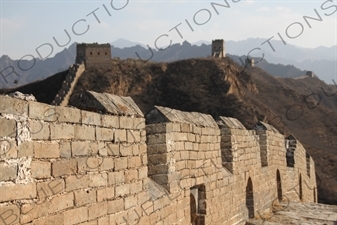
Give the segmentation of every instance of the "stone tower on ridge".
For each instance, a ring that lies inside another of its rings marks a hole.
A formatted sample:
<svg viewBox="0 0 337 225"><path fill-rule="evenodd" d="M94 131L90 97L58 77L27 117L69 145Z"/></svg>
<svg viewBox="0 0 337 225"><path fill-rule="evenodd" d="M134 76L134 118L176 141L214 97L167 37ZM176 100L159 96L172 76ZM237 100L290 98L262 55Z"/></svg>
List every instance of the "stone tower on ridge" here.
<svg viewBox="0 0 337 225"><path fill-rule="evenodd" d="M77 44L76 59L76 63L79 64L84 63L86 67L98 64L102 64L109 63L111 59L111 47L109 43L105 44L100 44L96 43L90 44L84 43L80 43L82 44Z"/></svg>
<svg viewBox="0 0 337 225"><path fill-rule="evenodd" d="M217 40L212 40L212 57L215 58L224 58L226 54L225 51L225 43L223 39L215 39Z"/></svg>

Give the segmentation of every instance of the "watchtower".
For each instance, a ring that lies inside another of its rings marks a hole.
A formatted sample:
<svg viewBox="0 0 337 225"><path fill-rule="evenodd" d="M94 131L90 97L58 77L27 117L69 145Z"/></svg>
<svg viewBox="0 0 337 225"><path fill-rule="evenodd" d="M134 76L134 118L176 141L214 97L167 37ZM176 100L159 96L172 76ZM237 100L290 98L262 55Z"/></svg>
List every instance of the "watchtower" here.
<svg viewBox="0 0 337 225"><path fill-rule="evenodd" d="M307 71L306 74L308 77L314 77L315 75L313 71Z"/></svg>
<svg viewBox="0 0 337 225"><path fill-rule="evenodd" d="M212 40L212 57L215 58L224 58L226 53L225 52L225 43L223 39L215 39L217 40Z"/></svg>
<svg viewBox="0 0 337 225"><path fill-rule="evenodd" d="M111 47L109 43L105 44L100 44L96 43L90 44L84 43L80 43L82 44L77 44L77 48L76 63L79 64L84 63L86 67L98 64L102 64L109 63L111 59Z"/></svg>

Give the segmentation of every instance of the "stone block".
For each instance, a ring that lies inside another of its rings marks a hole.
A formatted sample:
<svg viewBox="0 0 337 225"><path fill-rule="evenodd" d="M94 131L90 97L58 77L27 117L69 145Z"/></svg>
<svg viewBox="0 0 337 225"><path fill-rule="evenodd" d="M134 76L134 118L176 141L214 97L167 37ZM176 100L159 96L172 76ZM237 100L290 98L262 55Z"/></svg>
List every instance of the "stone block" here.
<svg viewBox="0 0 337 225"><path fill-rule="evenodd" d="M101 202L91 205L88 207L89 216L89 220L92 220L102 216L107 215L107 202L105 201Z"/></svg>
<svg viewBox="0 0 337 225"><path fill-rule="evenodd" d="M52 174L54 177L58 177L63 175L72 174L76 173L77 171L77 163L76 159L70 159L72 160L65 159L61 159L63 160L57 161L52 163Z"/></svg>
<svg viewBox="0 0 337 225"><path fill-rule="evenodd" d="M108 173L102 173L100 174L89 174L89 187L95 187L106 186L107 184L108 179L107 174Z"/></svg>
<svg viewBox="0 0 337 225"><path fill-rule="evenodd" d="M28 101L23 100L3 95L0 95L0 113L6 114L19 115L28 115Z"/></svg>
<svg viewBox="0 0 337 225"><path fill-rule="evenodd" d="M135 196L130 195L132 196L127 197L124 199L125 209L126 210L137 205L137 197Z"/></svg>
<svg viewBox="0 0 337 225"><path fill-rule="evenodd" d="M78 172L80 173L90 171L98 171L100 168L104 160L104 158L91 157L77 158L78 164Z"/></svg>
<svg viewBox="0 0 337 225"><path fill-rule="evenodd" d="M78 174L78 175L66 177L65 182L66 180L66 191L70 191L84 188L88 188L89 186L89 177L88 175L84 175Z"/></svg>
<svg viewBox="0 0 337 225"><path fill-rule="evenodd" d="M0 203L3 202L16 200L27 199L35 198L36 196L36 187L35 183L29 183L27 184L8 184L0 186Z"/></svg>
<svg viewBox="0 0 337 225"><path fill-rule="evenodd" d="M134 119L129 117L125 117L123 116L119 118L120 124L120 126L119 127L123 129L134 129Z"/></svg>
<svg viewBox="0 0 337 225"><path fill-rule="evenodd" d="M97 113L85 111L81 111L82 120L82 124L93 125L99 126L103 125L101 123L101 115Z"/></svg>
<svg viewBox="0 0 337 225"><path fill-rule="evenodd" d="M137 143L141 141L140 131L128 130L127 131L127 142L130 143Z"/></svg>
<svg viewBox="0 0 337 225"><path fill-rule="evenodd" d="M50 138L50 124L42 121L36 120L30 120L29 123L30 130L32 139L35 140L49 140Z"/></svg>
<svg viewBox="0 0 337 225"><path fill-rule="evenodd" d="M99 141L113 141L114 139L114 135L113 130L108 128L104 128L96 127L96 139Z"/></svg>
<svg viewBox="0 0 337 225"><path fill-rule="evenodd" d="M80 206L96 202L96 191L94 190L79 190L74 192L75 196L75 202L76 206Z"/></svg>
<svg viewBox="0 0 337 225"><path fill-rule="evenodd" d="M114 168L114 164L115 158L104 157L102 162L100 166L100 170L102 171L106 171L111 170Z"/></svg>
<svg viewBox="0 0 337 225"><path fill-rule="evenodd" d="M77 123L81 123L81 110L75 108L65 107L56 106L55 109L55 111L58 115L58 122Z"/></svg>
<svg viewBox="0 0 337 225"><path fill-rule="evenodd" d="M147 135L147 140L149 145L156 144L165 144L166 142L166 133L162 133L164 134L157 134L151 135Z"/></svg>
<svg viewBox="0 0 337 225"><path fill-rule="evenodd" d="M130 182L136 180L138 180L138 171L136 170L126 170L124 171L125 175L124 174L125 178L125 182L129 183Z"/></svg>
<svg viewBox="0 0 337 225"><path fill-rule="evenodd" d="M15 120L11 120L3 118L0 118L0 128L1 126L0 133L0 137L16 137L16 122Z"/></svg>
<svg viewBox="0 0 337 225"><path fill-rule="evenodd" d="M32 157L34 155L33 142L22 142L24 143L20 143L22 144L18 146L18 156L19 158L24 157Z"/></svg>
<svg viewBox="0 0 337 225"><path fill-rule="evenodd" d="M168 129L165 127L169 126L169 124L165 124L161 123L163 124L152 124L146 125L145 130L146 128L146 133L149 135L163 133L169 132L165 130ZM171 123L170 124L171 126Z"/></svg>
<svg viewBox="0 0 337 225"><path fill-rule="evenodd" d="M132 156L133 154L133 150L132 145L124 143L125 144L120 144L120 152L121 156Z"/></svg>
<svg viewBox="0 0 337 225"><path fill-rule="evenodd" d="M120 153L119 144L107 144L107 149L108 155L115 156L120 156Z"/></svg>
<svg viewBox="0 0 337 225"><path fill-rule="evenodd" d="M65 191L65 183L63 179L54 179L56 180L47 181L39 183L37 183L37 189L38 197L41 199L45 200L47 197L59 194L60 193Z"/></svg>
<svg viewBox="0 0 337 225"><path fill-rule="evenodd" d="M54 122L58 121L59 115L56 111L56 110L55 106L52 106L50 105L37 102L29 102L29 118L33 119L42 120L50 122Z"/></svg>
<svg viewBox="0 0 337 225"><path fill-rule="evenodd" d="M134 157L132 157L128 158L128 169L133 168L138 168L142 165L141 158L142 157L136 156Z"/></svg>
<svg viewBox="0 0 337 225"><path fill-rule="evenodd" d="M40 219L38 219L34 221L34 225L46 225L50 224L54 225L59 224L64 224L64 214L62 213L60 214L48 216Z"/></svg>
<svg viewBox="0 0 337 225"><path fill-rule="evenodd" d="M142 130L145 129L146 125L145 120L145 118L133 118L134 125L134 129L138 130Z"/></svg>
<svg viewBox="0 0 337 225"><path fill-rule="evenodd" d="M123 199L119 199L117 200L109 201L107 202L108 214L114 214L118 212L120 212L124 210L124 201Z"/></svg>
<svg viewBox="0 0 337 225"><path fill-rule="evenodd" d="M19 223L20 213L20 208L16 205L0 205L0 210L1 224L9 225L12 224L17 224Z"/></svg>
<svg viewBox="0 0 337 225"><path fill-rule="evenodd" d="M138 171L138 178L140 179L144 179L148 177L148 167L141 167L143 168L139 168Z"/></svg>
<svg viewBox="0 0 337 225"><path fill-rule="evenodd" d="M60 152L59 143L44 143L34 142L33 144L34 150L34 154L35 158L59 158L60 156Z"/></svg>
<svg viewBox="0 0 337 225"><path fill-rule="evenodd" d="M96 128L87 126L81 125L75 125L74 128L74 136L76 140L95 140L95 129Z"/></svg>
<svg viewBox="0 0 337 225"><path fill-rule="evenodd" d="M115 187L116 193L115 192L116 196L117 197L122 197L129 194L130 192L130 185L128 184L123 184L119 186L117 186Z"/></svg>
<svg viewBox="0 0 337 225"><path fill-rule="evenodd" d="M74 139L74 126L69 124L61 123L63 124L55 124L53 123L51 124L50 125L51 138L52 140L59 139Z"/></svg>
<svg viewBox="0 0 337 225"><path fill-rule="evenodd" d="M114 187L109 187L105 188L97 190L97 200L98 202L105 201L112 199L116 196L115 195Z"/></svg>
<svg viewBox="0 0 337 225"><path fill-rule="evenodd" d="M121 142L125 142L127 141L126 130L122 129L116 129L114 133L114 139L116 143Z"/></svg>
<svg viewBox="0 0 337 225"><path fill-rule="evenodd" d="M70 158L71 156L71 147L70 142L60 142L60 156L63 158Z"/></svg>
<svg viewBox="0 0 337 225"><path fill-rule="evenodd" d="M109 128L119 128L119 117L117 116L105 115L101 115L102 119L102 126Z"/></svg>
<svg viewBox="0 0 337 225"><path fill-rule="evenodd" d="M119 157L121 158L116 158L115 161L115 171L117 171L127 169L127 158L125 157Z"/></svg>
<svg viewBox="0 0 337 225"><path fill-rule="evenodd" d="M80 207L82 208L77 208L70 210L64 212L64 220L68 222L65 222L70 225L75 224L77 224L88 220L88 211L87 207Z"/></svg>
<svg viewBox="0 0 337 225"><path fill-rule="evenodd" d="M80 156L93 155L97 154L98 150L98 143L94 142L72 142L72 155L75 156Z"/></svg>
<svg viewBox="0 0 337 225"><path fill-rule="evenodd" d="M0 159L4 159L17 158L18 152L17 145L15 140L0 140Z"/></svg>
<svg viewBox="0 0 337 225"><path fill-rule="evenodd" d="M42 178L47 178L51 177L51 166L50 162L40 161L32 161L31 164L31 173L33 178L41 179Z"/></svg>
<svg viewBox="0 0 337 225"><path fill-rule="evenodd" d="M108 175L108 177L109 185L113 185L125 182L124 171L121 171L117 172L110 172Z"/></svg>
<svg viewBox="0 0 337 225"><path fill-rule="evenodd" d="M0 182L14 180L17 178L18 169L18 165L15 163L9 164L2 162L0 162Z"/></svg>
<svg viewBox="0 0 337 225"><path fill-rule="evenodd" d="M139 193L142 191L142 186L143 188L142 183L142 181L138 181L140 182L131 183L130 186L130 194L134 194Z"/></svg>

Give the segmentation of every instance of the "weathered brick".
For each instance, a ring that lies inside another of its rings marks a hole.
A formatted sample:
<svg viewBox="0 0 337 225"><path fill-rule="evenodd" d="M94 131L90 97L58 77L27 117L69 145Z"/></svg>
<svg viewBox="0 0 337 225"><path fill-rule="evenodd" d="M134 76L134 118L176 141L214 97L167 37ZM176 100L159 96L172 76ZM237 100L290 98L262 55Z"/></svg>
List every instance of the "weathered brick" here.
<svg viewBox="0 0 337 225"><path fill-rule="evenodd" d="M102 117L102 126L110 128L119 128L119 117L117 116L105 115L101 115Z"/></svg>
<svg viewBox="0 0 337 225"><path fill-rule="evenodd" d="M23 142L25 143L20 143L22 144L18 146L18 156L19 158L24 157L32 157L34 155L33 144L32 142Z"/></svg>
<svg viewBox="0 0 337 225"><path fill-rule="evenodd" d="M103 173L99 174L89 174L89 186L91 187L95 187L106 186L107 184L107 173Z"/></svg>
<svg viewBox="0 0 337 225"><path fill-rule="evenodd" d="M165 144L166 142L166 133L162 133L164 134L158 134L148 135L147 137L148 143L152 145L153 144Z"/></svg>
<svg viewBox="0 0 337 225"><path fill-rule="evenodd" d="M127 131L127 142L130 143L135 143L140 142L141 137L140 136L140 131L128 130Z"/></svg>
<svg viewBox="0 0 337 225"><path fill-rule="evenodd" d="M109 217L111 216L103 216L105 217L100 217L98 220L98 221L97 225L103 225L110 224L110 222Z"/></svg>
<svg viewBox="0 0 337 225"><path fill-rule="evenodd" d="M80 207L82 208L77 208L70 210L64 212L64 220L68 222L65 222L70 225L75 224L89 220L88 219L88 211L87 207Z"/></svg>
<svg viewBox="0 0 337 225"><path fill-rule="evenodd" d="M120 212L124 210L124 201L123 199L119 199L117 200L109 201L107 202L108 214L114 214L118 212Z"/></svg>
<svg viewBox="0 0 337 225"><path fill-rule="evenodd" d="M122 197L129 194L130 192L130 185L128 184L122 184L124 185L116 186L116 193L115 193L117 197L119 196L123 196Z"/></svg>
<svg viewBox="0 0 337 225"><path fill-rule="evenodd" d="M123 200L125 200L125 208L126 210L132 207L137 205L137 197L135 196L131 196L127 197Z"/></svg>
<svg viewBox="0 0 337 225"><path fill-rule="evenodd" d="M75 205L73 204L74 200L73 193L70 193L65 195L57 196L48 201L44 200L41 202L37 204L33 203L34 204L26 204L21 207L21 213L20 223L26 223L31 221L35 219L43 217L49 214L58 212L65 209L73 207Z"/></svg>
<svg viewBox="0 0 337 225"><path fill-rule="evenodd" d="M104 156L103 161L101 164L100 169L101 171L112 170L114 168L114 164L115 158L111 158L105 157Z"/></svg>
<svg viewBox="0 0 337 225"><path fill-rule="evenodd" d="M63 158L70 158L71 156L71 147L70 142L60 142L60 156Z"/></svg>
<svg viewBox="0 0 337 225"><path fill-rule="evenodd" d="M120 128L131 129L135 128L134 127L134 119L129 117L123 117L123 116L119 118L120 120Z"/></svg>
<svg viewBox="0 0 337 225"><path fill-rule="evenodd" d="M18 152L18 148L15 140L0 140L0 159L4 159L17 158Z"/></svg>
<svg viewBox="0 0 337 225"><path fill-rule="evenodd" d="M98 143L94 142L72 142L72 155L74 156L78 156L93 155L97 154L98 150Z"/></svg>
<svg viewBox="0 0 337 225"><path fill-rule="evenodd" d="M55 106L53 106L37 102L31 102L30 100L29 105L29 118L34 119L38 119L46 121L53 122L58 121L59 114L56 113L56 111Z"/></svg>
<svg viewBox="0 0 337 225"><path fill-rule="evenodd" d="M148 167L141 167L143 168L139 168L138 171L138 175L139 179L143 179L147 177L148 177Z"/></svg>
<svg viewBox="0 0 337 225"><path fill-rule="evenodd" d="M50 124L45 122L33 120L30 120L29 123L32 140L49 140L50 136Z"/></svg>
<svg viewBox="0 0 337 225"><path fill-rule="evenodd" d="M89 186L89 176L87 175L81 175L79 174L75 176L70 176L66 178L66 191L76 190L79 189L84 188L88 188Z"/></svg>
<svg viewBox="0 0 337 225"><path fill-rule="evenodd" d="M74 137L74 126L69 124L61 123L63 124L56 124L52 123L51 125L50 123L51 138L52 140L59 139L73 139Z"/></svg>
<svg viewBox="0 0 337 225"><path fill-rule="evenodd" d="M51 175L51 166L50 162L38 161L32 161L31 166L31 173L33 178L49 178Z"/></svg>
<svg viewBox="0 0 337 225"><path fill-rule="evenodd" d="M0 137L16 137L16 122L15 120L11 120L3 118L0 118L0 128L1 126L0 133Z"/></svg>
<svg viewBox="0 0 337 225"><path fill-rule="evenodd" d="M77 161L74 159L69 160L67 159L63 159L59 161L57 161L52 163L52 175L55 177L57 177L68 174L73 174L77 172Z"/></svg>
<svg viewBox="0 0 337 225"><path fill-rule="evenodd" d="M115 142L126 142L127 140L126 134L126 130L122 129L116 129L114 133L114 138Z"/></svg>
<svg viewBox="0 0 337 225"><path fill-rule="evenodd" d="M113 131L113 130L108 128L104 128L96 127L96 139L99 141L113 141L114 136Z"/></svg>
<svg viewBox="0 0 337 225"><path fill-rule="evenodd" d="M33 147L34 145L34 154L35 158L59 158L60 156L60 152L59 143L42 143L34 142Z"/></svg>
<svg viewBox="0 0 337 225"><path fill-rule="evenodd" d="M124 172L125 171L121 171L117 172L111 172L108 174L109 185L114 185L119 183L123 183L125 181Z"/></svg>
<svg viewBox="0 0 337 225"><path fill-rule="evenodd" d="M79 190L74 192L75 196L75 202L76 206L80 206L85 205L87 204L96 202L96 191L94 190Z"/></svg>
<svg viewBox="0 0 337 225"><path fill-rule="evenodd" d="M86 158L81 158L77 159L78 163L78 171L79 173L89 171L98 171L100 168L102 164L105 159L106 158L88 157L84 157Z"/></svg>
<svg viewBox="0 0 337 225"><path fill-rule="evenodd" d="M0 212L1 222L0 224L10 225L11 224L15 224L19 223L20 214L20 210L18 206L16 205L7 205L9 206L4 205L0 205Z"/></svg>
<svg viewBox="0 0 337 225"><path fill-rule="evenodd" d="M56 106L55 109L55 111L58 115L58 122L79 123L81 123L81 111L78 109L73 108Z"/></svg>
<svg viewBox="0 0 337 225"><path fill-rule="evenodd" d="M5 181L7 181L16 179L17 175L18 165L15 163L9 164L1 162L0 165L0 182Z"/></svg>
<svg viewBox="0 0 337 225"><path fill-rule="evenodd" d="M78 140L95 140L95 127L91 127L82 125L83 126L77 125L74 126L74 131L75 139Z"/></svg>
<svg viewBox="0 0 337 225"><path fill-rule="evenodd" d="M101 126L101 118L100 114L91 112L85 111L82 110L81 112L82 120L82 124L92 125Z"/></svg>
<svg viewBox="0 0 337 225"><path fill-rule="evenodd" d="M140 193L142 190L143 185L142 187L142 181L138 181L140 182L131 183L130 186L130 194Z"/></svg>
<svg viewBox="0 0 337 225"><path fill-rule="evenodd" d="M121 155L120 154L119 149L119 144L108 144L108 155L117 156Z"/></svg>
<svg viewBox="0 0 337 225"><path fill-rule="evenodd" d="M15 200L24 199L30 199L36 197L36 187L35 183L30 183L26 184L12 184L4 185L0 186L0 203L2 202Z"/></svg>
<svg viewBox="0 0 337 225"><path fill-rule="evenodd" d="M48 216L44 218L38 219L34 221L34 225L49 225L64 224L64 214L62 213L60 214Z"/></svg>
<svg viewBox="0 0 337 225"><path fill-rule="evenodd" d="M40 199L44 199L47 197L52 196L65 191L65 183L63 179L55 179L57 180L45 181L46 182L37 183L37 192Z"/></svg>
<svg viewBox="0 0 337 225"><path fill-rule="evenodd" d="M117 171L122 170L127 168L127 160L129 160L125 157L119 157L121 158L116 158L115 161L115 171Z"/></svg>
<svg viewBox="0 0 337 225"><path fill-rule="evenodd" d="M138 178L138 171L136 170L126 170L124 171L125 175L124 174L125 178L125 182L129 182L135 180L139 179Z"/></svg>
<svg viewBox="0 0 337 225"><path fill-rule="evenodd" d="M28 101L18 99L4 95L0 95L0 113L16 115L24 115L24 114L28 115Z"/></svg>
<svg viewBox="0 0 337 225"><path fill-rule="evenodd" d="M134 157L132 157L128 158L128 168L137 168L141 166L142 165L141 158L142 157L136 156Z"/></svg>
<svg viewBox="0 0 337 225"><path fill-rule="evenodd" d="M89 216L89 220L91 220L102 216L107 215L107 202L105 201L101 202L91 205L88 207Z"/></svg>
<svg viewBox="0 0 337 225"><path fill-rule="evenodd" d="M114 187L107 187L109 188L105 188L103 189L97 190L97 200L98 202L105 201L111 199L113 199L115 196Z"/></svg>
<svg viewBox="0 0 337 225"><path fill-rule="evenodd" d="M120 154L123 156L129 156L133 155L133 149L132 145L124 143L125 144L120 144Z"/></svg>
<svg viewBox="0 0 337 225"><path fill-rule="evenodd" d="M145 120L145 118L133 118L134 125L134 129L138 130L142 130L145 129L146 125Z"/></svg>

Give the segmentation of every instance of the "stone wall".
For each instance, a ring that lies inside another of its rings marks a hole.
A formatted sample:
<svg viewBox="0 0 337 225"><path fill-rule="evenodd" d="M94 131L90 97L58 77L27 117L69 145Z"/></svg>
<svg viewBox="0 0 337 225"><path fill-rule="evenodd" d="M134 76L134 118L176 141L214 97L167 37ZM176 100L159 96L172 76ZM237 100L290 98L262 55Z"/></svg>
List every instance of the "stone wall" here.
<svg viewBox="0 0 337 225"><path fill-rule="evenodd" d="M72 94L74 88L77 83L78 80L82 74L84 72L85 68L84 64L74 64L69 67L69 71L65 79L62 84L62 88L59 91L52 103L52 105L67 106L69 101L69 99Z"/></svg>
<svg viewBox="0 0 337 225"><path fill-rule="evenodd" d="M157 106L146 116L146 120L131 98L89 92L91 97L91 108L97 107L102 114L73 108L54 106L0 95L0 224L130 224L244 224L249 217L256 217L279 201L298 201L313 202L317 200L313 193L316 187L314 163L301 144L297 140L294 152L294 167L287 167L287 139L274 128L261 122L256 130L247 130L237 119L221 117L216 122L211 116L198 113L190 113Z"/></svg>

